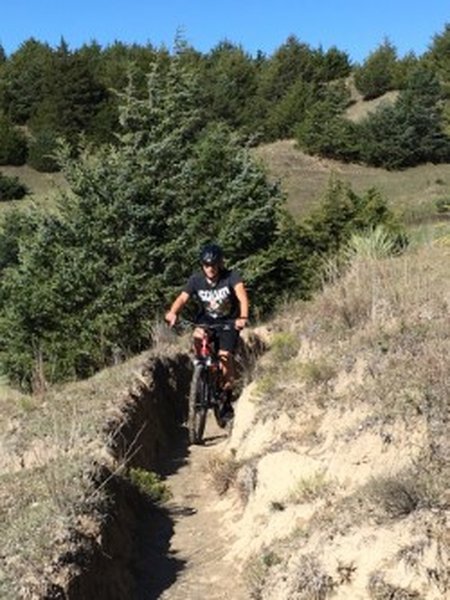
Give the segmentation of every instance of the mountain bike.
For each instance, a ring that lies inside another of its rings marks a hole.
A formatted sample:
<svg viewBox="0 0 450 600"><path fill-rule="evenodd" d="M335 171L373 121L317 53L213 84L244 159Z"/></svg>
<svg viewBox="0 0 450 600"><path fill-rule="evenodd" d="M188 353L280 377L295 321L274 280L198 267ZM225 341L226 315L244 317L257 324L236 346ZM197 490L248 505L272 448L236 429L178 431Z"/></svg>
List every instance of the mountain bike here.
<svg viewBox="0 0 450 600"><path fill-rule="evenodd" d="M227 392L223 388L222 374L218 352L218 331L234 328L234 319L216 324L187 323L203 330L203 335L201 342L200 353L193 358L194 369L190 387L188 423L189 440L193 444L202 444L208 411L212 409L217 423L222 429L228 424L222 413Z"/></svg>

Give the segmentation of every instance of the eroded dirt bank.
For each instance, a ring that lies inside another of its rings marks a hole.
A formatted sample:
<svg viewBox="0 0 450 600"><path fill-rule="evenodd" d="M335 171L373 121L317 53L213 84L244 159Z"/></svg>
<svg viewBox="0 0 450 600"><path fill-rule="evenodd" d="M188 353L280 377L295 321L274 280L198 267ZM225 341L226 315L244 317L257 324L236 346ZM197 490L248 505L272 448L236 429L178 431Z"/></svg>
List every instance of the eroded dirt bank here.
<svg viewBox="0 0 450 600"><path fill-rule="evenodd" d="M187 409L186 403L190 377L190 362L187 356L182 354L163 358L150 358L135 371L132 383L109 408L105 415L109 456L96 472L96 486L106 490L106 504L92 507L92 515L81 517L48 575L49 581L42 594L37 595L24 593L24 597L33 598L83 600L121 600L137 598L158 598L164 586L168 586L182 565L182 561L170 556L169 543L173 530L172 517L168 511L154 504L132 484L126 474L132 468L155 470L171 454L173 467L177 468L176 452L181 452L180 461L184 463L187 447L180 427Z"/></svg>
<svg viewBox="0 0 450 600"><path fill-rule="evenodd" d="M219 498L208 475L209 462L227 442L227 434L209 418L203 446L188 446L186 430L182 425L186 418L188 393L191 376L191 364L188 355L179 354L162 358L150 357L134 371L131 385L108 406L104 414L107 444L99 453L101 457L95 476L97 487L106 491L106 503L92 507L92 512L80 518L48 574L49 581L43 594L27 597L79 600L186 599L224 599L243 600L248 597L239 577L237 565L225 557L236 537L231 538L223 525L222 512L215 509ZM155 504L130 481L129 474L132 469L143 469L161 474L171 491L172 499L161 505ZM242 362L249 364L262 349L262 342L255 342L255 347L243 348Z"/></svg>
<svg viewBox="0 0 450 600"><path fill-rule="evenodd" d="M41 397L31 398L11 394L0 397L2 417L0 424L0 536L3 542L0 557L0 597L4 600L32 599L111 600L130 600L136 598L156 598L184 564L170 554L169 545L173 532L173 515L154 504L133 480L133 471L157 471L162 460L167 460L171 448L180 453L181 464L187 459L187 444L180 425L185 418L191 369L190 358L178 349L168 346L163 356L148 352L121 365L107 369L88 380L66 385ZM167 573L167 580L162 582L161 573ZM174 457L173 468L177 469L177 462Z"/></svg>

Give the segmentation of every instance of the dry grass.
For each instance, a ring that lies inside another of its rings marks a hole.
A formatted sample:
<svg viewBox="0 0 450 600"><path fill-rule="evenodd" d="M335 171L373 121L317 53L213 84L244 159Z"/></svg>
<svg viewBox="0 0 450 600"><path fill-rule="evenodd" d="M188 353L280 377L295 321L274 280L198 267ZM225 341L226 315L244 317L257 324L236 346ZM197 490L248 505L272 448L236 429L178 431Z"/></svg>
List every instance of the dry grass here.
<svg viewBox="0 0 450 600"><path fill-rule="evenodd" d="M400 519L409 515L415 511L425 509L446 510L444 495L448 489L449 479L448 468L446 473L441 466L439 470L434 468L433 480L428 473L421 469L415 469L405 473L398 473L394 476L385 476L374 478L365 485L363 489L358 492L358 496L360 508L367 518L368 513L379 522ZM435 481L437 477L441 478L441 482Z"/></svg>
<svg viewBox="0 0 450 600"><path fill-rule="evenodd" d="M142 355L126 363L105 370L89 380L65 385L50 390L40 397L25 396L3 386L0 401L2 416L0 423L0 445L2 452L0 475L0 533L2 540L2 554L0 566L0 597L11 600L21 596L17 581L25 590L37 589L49 579L61 549L67 551L71 541L71 533L82 519L90 519L103 509L105 486L98 480L96 463L116 470L121 468L105 450L111 437L107 430L108 420L114 421L120 407L113 408L112 401L135 380L138 368L146 358Z"/></svg>
<svg viewBox="0 0 450 600"><path fill-rule="evenodd" d="M290 494L289 500L294 503L309 503L314 501L317 499L322 497L334 487L333 483L329 480L324 472L320 471L311 476L302 478L296 482Z"/></svg>
<svg viewBox="0 0 450 600"><path fill-rule="evenodd" d="M438 216L437 203L440 199L450 198L450 164L437 165L427 164L396 172L383 169L354 164L345 164L332 160L309 156L296 149L294 140L284 140L258 147L254 151L255 156L266 166L272 179L279 181L287 196L288 207L295 216L302 217L318 206L325 191L330 175L335 174L344 181L348 182L356 193L361 194L371 187L376 187L388 201L389 206L411 223L427 220Z"/></svg>
<svg viewBox="0 0 450 600"><path fill-rule="evenodd" d="M346 117L352 121L356 122L360 121L376 110L382 105L389 105L394 103L398 96L398 91L390 91L379 97L365 102L359 94L354 98L354 102L349 107L346 113Z"/></svg>
<svg viewBox="0 0 450 600"><path fill-rule="evenodd" d="M338 583L327 572L316 555L307 553L296 556L285 564L280 558L272 570L267 566L264 572L263 588L255 598L277 598L281 600L325 600L332 597Z"/></svg>
<svg viewBox="0 0 450 600"><path fill-rule="evenodd" d="M385 581L382 574L377 572L373 574L369 582L368 588L369 598L376 600L419 600L423 598L418 592L409 590L408 589L393 585Z"/></svg>
<svg viewBox="0 0 450 600"><path fill-rule="evenodd" d="M67 549L70 542L70 531L83 514L93 516L94 509L98 509L104 499L101 488L95 489L92 482L94 468L91 459L82 454L82 448L66 450L59 448L56 456L45 461L43 457L31 468L0 476L0 533L2 540L2 553L0 587L2 598L18 598L17 582L19 581L25 590L36 589L47 581L48 577L63 546Z"/></svg>
<svg viewBox="0 0 450 600"><path fill-rule="evenodd" d="M235 484L237 474L241 465L232 455L227 456L215 455L210 458L207 464L207 471L212 481L213 486L219 495L223 495L229 488Z"/></svg>
<svg viewBox="0 0 450 600"><path fill-rule="evenodd" d="M293 427L276 439L276 450L288 448L321 461L315 476L304 476L280 504L284 508L315 511L310 518L302 518L292 534L269 549L280 557L282 564L267 568L259 557L254 566L255 598L321 598L331 597L337 586L349 586L340 592L343 597L353 597L352 585L366 586L357 597L411 599L443 597L450 591L449 549L446 515L450 507L450 450L448 439L450 384L447 361L450 354L450 245L433 242L412 247L403 255L391 258L369 246L357 243L350 254L350 263L342 276L331 278L313 302L288 305L270 325L281 341L262 359L256 384L257 421L289 414ZM333 563L334 555L353 536L365 535L369 545L395 528L408 533L402 552L380 555L379 562L367 570L353 553L346 562L339 554L340 566ZM342 451L342 462L351 461L348 469L333 482L328 461L336 463ZM410 581L400 579L394 565L401 563L412 572ZM339 420L346 422L347 411L351 416L348 428L340 425ZM276 356L286 353L282 369ZM267 519L276 519L280 512L270 511ZM303 432L311 429L306 448ZM258 498L258 483L249 492ZM330 407L335 415L334 423L327 416ZM295 586L301 580L301 592Z"/></svg>
<svg viewBox="0 0 450 600"><path fill-rule="evenodd" d="M287 196L289 209L296 216L304 216L317 207L326 189L329 178L332 173L349 183L356 193L363 193L371 187L377 187L395 211L404 215L410 223L425 221L439 217L438 205L450 200L450 164L437 165L427 164L397 172L354 164L344 164L337 161L308 156L296 149L294 140L283 140L255 148L254 154L267 168L271 178L280 182ZM67 184L60 173L50 174L40 173L27 166L19 167L7 166L1 168L1 172L9 176L17 176L30 189L31 194L23 200L9 203L0 203L0 213L12 206L24 206L32 204L46 208L52 207L59 189L67 190ZM357 118L371 110L383 99L365 102L358 99L350 109L351 115ZM388 101L394 93L388 93Z"/></svg>
<svg viewBox="0 0 450 600"><path fill-rule="evenodd" d="M0 171L3 175L11 177L18 177L21 183L25 184L30 193L23 199L18 201L4 202L0 202L0 216L2 211L7 210L12 207L19 207L32 205L48 209L54 206L56 196L59 194L59 190L67 190L67 184L61 173L41 173L26 165L22 166L1 166Z"/></svg>
<svg viewBox="0 0 450 600"><path fill-rule="evenodd" d="M320 513L299 527L286 557L275 548L264 549L252 565L252 598L269 598L271 589L281 599L323 599L331 596L336 585L348 584L353 568L346 563L340 570L331 570L321 561L336 536L343 536L361 526L403 523L414 523L417 542L408 544L396 559L436 578L441 595L449 592L449 577L443 564L422 565L422 549L435 544L437 556L448 557L444 515L449 506L448 400L450 396L448 361L450 354L450 276L450 226L438 225L416 234L413 249L401 257L376 259L371 253L356 251L344 276L330 280L313 303L288 304L273 322L272 350L257 362L258 420L288 415L296 427L279 436L271 447L307 443L307 452L320 457L343 441L344 433L324 431L325 412L330 407L344 415L347 408L360 409L364 416L344 434L348 445L368 431L385 435L387 451L394 443L398 454L410 453L407 436L419 429L425 432L420 442L422 451L408 469L386 472L351 494L342 485L329 490L327 478L303 478L296 492L296 503L324 501ZM105 441L105 421L114 421L118 414L110 409L110 401L132 376L142 357L104 371L90 380L53 389L38 397L21 395L3 386L0 390L1 510L2 558L0 574L0 597L15 598L14 582L32 577L43 580L58 544L65 536L67 522L79 516L82 498L91 494L85 475L91 468L85 452L95 452ZM399 173L322 161L298 153L291 142L282 142L256 150L270 162L273 175L283 174L283 186L289 186L289 204L296 214L305 214L315 205L332 169L348 178L357 193L375 184L388 196L391 203L416 215L431 214L434 199L450 194L450 165L427 165ZM257 490L257 456L254 462L240 462L233 456L211 462L209 470L219 495L233 486L245 504ZM413 589L390 581L381 568L366 583L371 598L420 598ZM405 439L391 439L382 427L400 422L405 425ZM166 345L165 331L155 322L152 334L162 350ZM354 377L347 391L336 392L339 379Z"/></svg>

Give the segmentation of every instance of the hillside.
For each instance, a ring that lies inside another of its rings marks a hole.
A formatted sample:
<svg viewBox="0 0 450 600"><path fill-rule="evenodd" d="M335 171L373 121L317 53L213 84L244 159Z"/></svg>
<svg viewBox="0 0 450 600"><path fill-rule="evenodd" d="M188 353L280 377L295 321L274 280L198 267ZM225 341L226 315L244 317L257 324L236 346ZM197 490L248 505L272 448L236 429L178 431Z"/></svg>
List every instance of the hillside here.
<svg viewBox="0 0 450 600"><path fill-rule="evenodd" d="M435 165L429 164L395 172L382 169L353 164L347 164L332 160L309 156L296 149L294 140L284 140L259 147L253 152L266 166L271 177L280 182L288 198L288 207L295 216L302 217L318 204L327 184L330 174L334 173L344 181L348 182L356 193L361 193L371 187L377 187L390 204L408 222L418 222L435 218L437 213L436 208L436 200L450 198L450 164Z"/></svg>
<svg viewBox="0 0 450 600"><path fill-rule="evenodd" d="M299 600L338 598L342 600L412 598L435 600L446 598L450 592L448 520L450 506L448 493L450 485L448 423L450 333L448 315L450 297L449 258L449 236L437 244L397 259L375 260L357 256L345 277L331 284L309 305L290 306L270 324L272 349L259 363L257 379L247 389L238 406L236 426L226 450L222 455L223 472L235 472L228 497L233 499L239 515L231 528L240 538L230 551L234 559L247 565L246 573L255 599Z"/></svg>
<svg viewBox="0 0 450 600"><path fill-rule="evenodd" d="M331 263L326 287L312 302L289 304L273 319L248 332L247 349L255 364L246 365L245 387L236 407L235 424L230 438L210 425L205 446L188 447L184 425L191 370L188 339L167 338L165 327L154 326L158 343L153 350L101 372L92 379L49 388L31 397L0 386L0 531L4 546L0 563L0 597L6 600L53 598L111 600L142 598L233 600L402 600L406 599L441 600L450 592L448 521L449 502L448 381L450 281L448 268L450 249L448 221L442 221L425 243L411 245L407 253L396 258L375 258L370 239L361 244L341 278ZM396 173L321 160L301 154L290 140L255 149L273 178L281 180L291 212L301 218L317 205L331 173L336 173L360 193L373 185L382 190L392 206L412 223L436 219L436 200L450 197L450 165L428 165ZM60 178L9 167L7 174L23 175L34 193L20 204L51 206L54 191L65 183Z"/></svg>
<svg viewBox="0 0 450 600"><path fill-rule="evenodd" d="M433 220L438 217L436 201L450 199L450 164L428 164L400 171L393 171L354 164L347 164L332 160L310 156L296 149L295 140L284 140L260 146L253 150L253 155L264 164L271 178L280 183L287 196L287 206L295 216L301 218L317 206L326 188L330 175L335 174L343 180L349 183L356 193L362 193L371 187L377 187L388 201L390 206L409 223L417 223ZM0 172L9 176L16 176L30 189L30 195L21 201L0 203L0 209L10 206L26 206L32 204L45 207L52 206L56 194L67 187L61 173L51 174L40 173L27 166L17 167L0 167ZM357 102L353 106L361 115L370 110L366 103Z"/></svg>
<svg viewBox="0 0 450 600"><path fill-rule="evenodd" d="M174 345L161 334L158 352L147 353L84 382L66 385L35 398L6 392L2 395L1 448L1 528L3 551L0 587L2 598L138 598L145 588L147 598L253 598L262 600L403 599L442 600L450 590L449 543L446 529L449 507L448 419L450 334L448 316L450 293L448 236L397 258L376 260L357 253L345 276L329 283L313 302L288 306L278 316L251 334L268 342L270 350L257 360L253 378L238 401L233 434L227 439L210 429L206 446L188 449L182 427L189 373L186 339ZM140 489L153 494L159 485L148 475L138 487L132 473L159 472L174 495L170 501L156 506Z"/></svg>

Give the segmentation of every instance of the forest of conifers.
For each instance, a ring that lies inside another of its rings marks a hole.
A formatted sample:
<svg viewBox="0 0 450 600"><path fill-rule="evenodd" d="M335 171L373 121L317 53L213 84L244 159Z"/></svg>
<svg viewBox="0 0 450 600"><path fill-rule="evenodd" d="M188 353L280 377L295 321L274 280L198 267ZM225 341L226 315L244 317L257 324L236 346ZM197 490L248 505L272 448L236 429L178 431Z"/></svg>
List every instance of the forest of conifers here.
<svg viewBox="0 0 450 600"><path fill-rule="evenodd" d="M117 108L121 96L131 79L138 95L145 96L149 77L156 63L168 65L177 56L197 81L196 100L204 123L221 122L238 132L249 142L254 144L295 137L300 147L309 153L393 169L411 166L427 161L446 162L450 159L449 127L450 111L450 24L430 40L429 48L421 57L410 53L400 58L393 44L386 39L360 65L351 63L349 55L335 47L314 49L291 35L270 57L260 53L253 57L243 48L228 41L220 42L206 54L197 51L182 40L176 40L174 50L116 42L104 48L94 42L71 51L63 39L56 49L31 37L9 56L0 48L0 164L29 164L41 172L59 169L51 156L57 138L62 136L74 141L82 132L94 145L113 141L119 126ZM384 106L358 124L345 119L345 112L352 100L348 83L350 75L356 88L366 100L376 98L391 90L399 90L400 94L394 105Z"/></svg>

